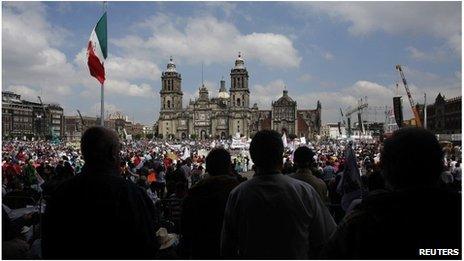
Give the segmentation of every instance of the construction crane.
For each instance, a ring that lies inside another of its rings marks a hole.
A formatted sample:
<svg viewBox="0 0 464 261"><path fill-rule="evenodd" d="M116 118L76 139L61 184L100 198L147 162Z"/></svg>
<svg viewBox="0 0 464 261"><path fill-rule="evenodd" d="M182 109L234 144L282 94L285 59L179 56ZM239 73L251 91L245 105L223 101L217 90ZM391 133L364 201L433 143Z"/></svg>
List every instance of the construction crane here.
<svg viewBox="0 0 464 261"><path fill-rule="evenodd" d="M84 127L86 127L86 125L82 116L79 110L77 109L78 114L80 118L81 122Z"/></svg>
<svg viewBox="0 0 464 261"><path fill-rule="evenodd" d="M346 123L344 119L344 115L341 107L340 110L340 111L343 124L346 125Z"/></svg>
<svg viewBox="0 0 464 261"><path fill-rule="evenodd" d="M43 111L44 123L45 126L44 127L51 133L49 134L53 136L53 132L51 127L49 125L47 121L46 116L47 115L45 107L42 100L40 96L38 96L38 99L41 105Z"/></svg>
<svg viewBox="0 0 464 261"><path fill-rule="evenodd" d="M396 69L399 73L402 79L402 81L406 91L406 93L408 97L412 111L413 112L417 127L422 127L422 125L417 107L416 108L416 104L413 99L409 88L401 66L400 64L396 65Z"/></svg>

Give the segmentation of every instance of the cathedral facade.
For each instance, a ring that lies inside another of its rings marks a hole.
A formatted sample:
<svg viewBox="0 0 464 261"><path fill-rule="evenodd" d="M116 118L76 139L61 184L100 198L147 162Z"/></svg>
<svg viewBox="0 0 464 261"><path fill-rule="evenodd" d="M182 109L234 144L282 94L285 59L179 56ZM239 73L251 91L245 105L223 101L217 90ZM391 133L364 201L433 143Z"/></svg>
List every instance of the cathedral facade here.
<svg viewBox="0 0 464 261"><path fill-rule="evenodd" d="M272 104L272 110L259 110L256 103L250 108L249 75L240 52L230 73L230 88L227 92L225 80L221 80L218 96L210 98L208 90L204 84L199 88L199 97L190 101L186 108L183 108L182 76L177 71L176 66L171 58L166 69L161 75L162 86L160 93L161 108L157 124L159 137L165 139L183 139L195 137L199 139L218 138L226 139L238 133L242 136L249 137L258 131L264 129L273 129L277 131L300 136L310 137L320 132L320 123L321 107L319 101L316 110L297 110L297 104L288 96L288 92L285 90L282 97Z"/></svg>

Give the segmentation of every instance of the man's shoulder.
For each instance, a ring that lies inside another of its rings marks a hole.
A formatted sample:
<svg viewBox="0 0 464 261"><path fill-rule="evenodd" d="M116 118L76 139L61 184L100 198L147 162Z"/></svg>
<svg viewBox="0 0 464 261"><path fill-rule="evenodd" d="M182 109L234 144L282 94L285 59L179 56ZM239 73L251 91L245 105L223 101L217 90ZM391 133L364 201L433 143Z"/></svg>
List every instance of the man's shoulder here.
<svg viewBox="0 0 464 261"><path fill-rule="evenodd" d="M201 180L196 184L191 187L188 194L192 196L205 194L203 193L207 192L213 192L219 190L227 190L228 188L232 189L239 185L239 183L236 178L229 176L223 175L219 175L221 176L210 176L206 178Z"/></svg>
<svg viewBox="0 0 464 261"><path fill-rule="evenodd" d="M60 196L71 195L81 191L87 190L100 191L111 191L115 193L119 194L124 191L128 191L139 192L143 190L132 182L127 180L116 174L99 174L85 173L81 173L64 181L59 184L55 192L52 196Z"/></svg>
<svg viewBox="0 0 464 261"><path fill-rule="evenodd" d="M288 189L293 188L294 191L299 191L301 192L306 191L311 194L312 192L316 193L311 185L306 182L289 175L276 174L278 175L270 174L272 175L255 176L251 179L241 183L230 193L238 194L241 191L253 190L257 187L261 187L261 184L267 184L267 181L272 179L275 186L277 186Z"/></svg>

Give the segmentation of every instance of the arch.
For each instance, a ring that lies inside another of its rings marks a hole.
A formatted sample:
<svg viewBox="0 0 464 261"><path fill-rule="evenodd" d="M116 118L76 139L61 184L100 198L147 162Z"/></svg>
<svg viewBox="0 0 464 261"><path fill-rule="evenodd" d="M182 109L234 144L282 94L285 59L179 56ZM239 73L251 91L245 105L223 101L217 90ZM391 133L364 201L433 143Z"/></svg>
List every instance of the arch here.
<svg viewBox="0 0 464 261"><path fill-rule="evenodd" d="M227 138L226 137L226 136L225 132L221 132L220 138L223 139Z"/></svg>
<svg viewBox="0 0 464 261"><path fill-rule="evenodd" d="M200 139L203 140L207 138L207 134L205 130L201 130L200 133Z"/></svg>
<svg viewBox="0 0 464 261"><path fill-rule="evenodd" d="M182 132L181 134L181 138L184 139L186 139L186 133Z"/></svg>

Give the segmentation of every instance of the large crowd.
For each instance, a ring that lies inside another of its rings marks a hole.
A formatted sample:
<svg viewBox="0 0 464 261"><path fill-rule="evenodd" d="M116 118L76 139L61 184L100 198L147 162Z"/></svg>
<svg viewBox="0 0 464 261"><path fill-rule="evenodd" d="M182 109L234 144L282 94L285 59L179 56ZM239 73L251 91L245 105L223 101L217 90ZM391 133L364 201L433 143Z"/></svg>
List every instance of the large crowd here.
<svg viewBox="0 0 464 261"><path fill-rule="evenodd" d="M445 148L439 144L434 135L423 129L401 129L384 142L369 140L327 140L285 147L279 134L272 131L261 131L256 134L246 148L230 149L230 141L120 141L116 133L102 127L92 127L84 133L80 143L54 143L43 141L4 140L2 146L2 234L3 258L88 259L225 259L247 258L288 259L417 258L419 249L441 248L456 249L461 249L461 147Z"/></svg>

